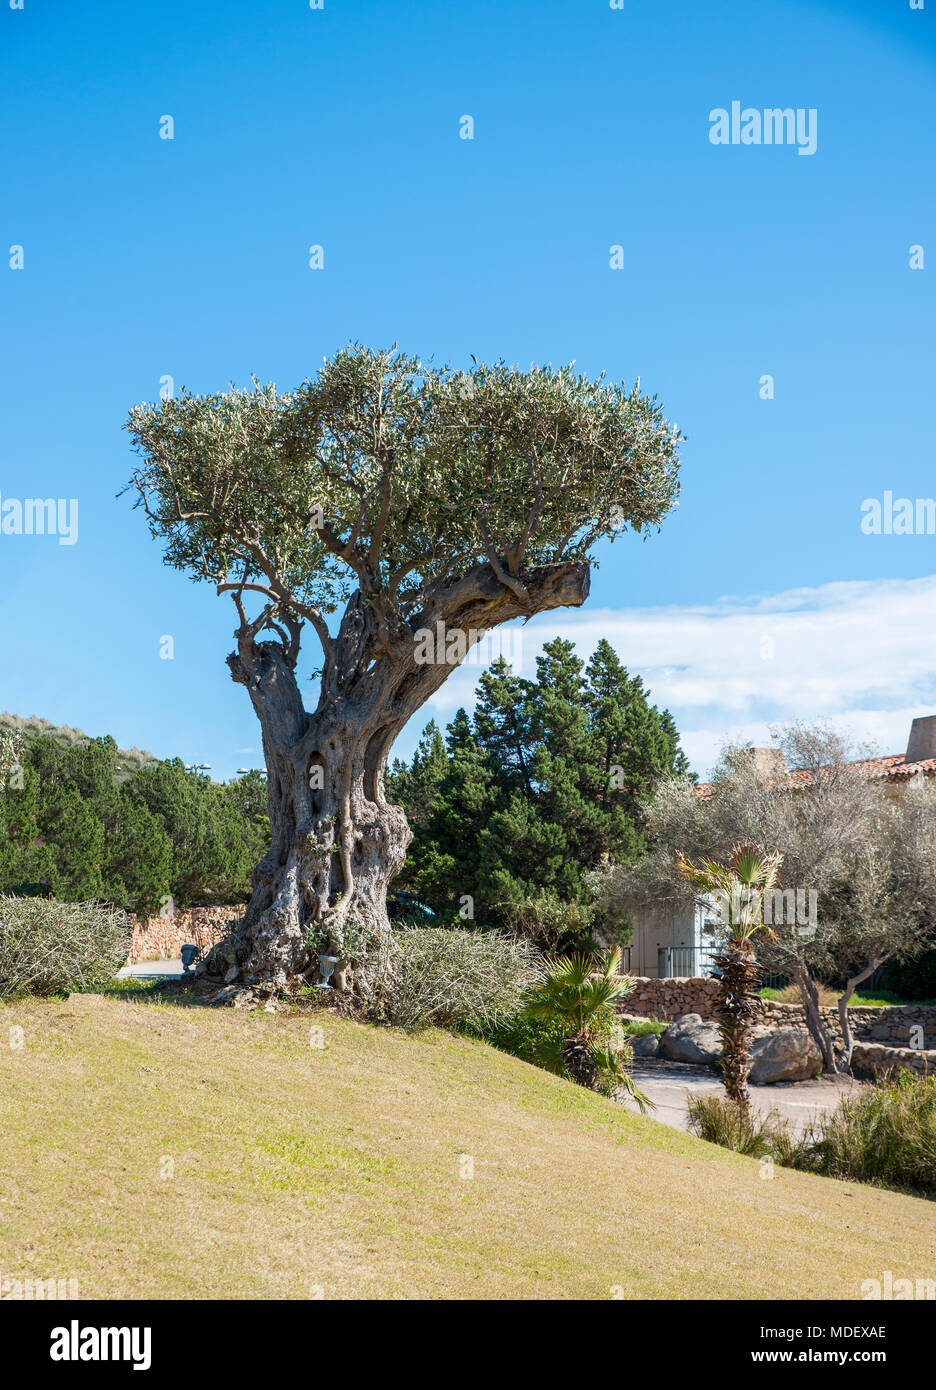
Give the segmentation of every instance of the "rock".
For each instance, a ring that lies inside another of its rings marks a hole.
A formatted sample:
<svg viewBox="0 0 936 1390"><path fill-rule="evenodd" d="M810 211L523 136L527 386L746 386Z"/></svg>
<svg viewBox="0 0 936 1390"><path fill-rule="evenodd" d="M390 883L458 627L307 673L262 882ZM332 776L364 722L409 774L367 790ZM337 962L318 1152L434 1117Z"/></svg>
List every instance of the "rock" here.
<svg viewBox="0 0 936 1390"><path fill-rule="evenodd" d="M628 1037L632 1047L634 1057L644 1058L657 1056L659 1051L659 1039L657 1034L652 1033Z"/></svg>
<svg viewBox="0 0 936 1390"><path fill-rule="evenodd" d="M224 1005L232 1001L239 991L236 986L232 984L222 988L204 999L205 1004L213 1006L219 1006Z"/></svg>
<svg viewBox="0 0 936 1390"><path fill-rule="evenodd" d="M806 1026L793 1026L774 1031L762 1032L752 1040L750 1051L752 1062L749 1080L755 1084L770 1084L783 1081L800 1081L809 1079L822 1069L822 1057Z"/></svg>
<svg viewBox="0 0 936 1390"><path fill-rule="evenodd" d="M224 982L226 985L234 982L239 976L240 973L239 968L236 964L230 967L224 976Z"/></svg>
<svg viewBox="0 0 936 1390"><path fill-rule="evenodd" d="M662 1056L674 1061L694 1063L707 1066L719 1065L722 1051L721 1038L716 1024L702 1019L699 1014L689 1013L669 1026L659 1039L659 1051Z"/></svg>

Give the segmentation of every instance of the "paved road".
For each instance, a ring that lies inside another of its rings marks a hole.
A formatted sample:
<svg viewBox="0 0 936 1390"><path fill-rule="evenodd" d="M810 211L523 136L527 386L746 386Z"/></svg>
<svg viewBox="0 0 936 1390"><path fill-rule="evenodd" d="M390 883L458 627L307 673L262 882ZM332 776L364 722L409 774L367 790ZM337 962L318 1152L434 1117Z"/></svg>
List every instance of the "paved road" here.
<svg viewBox="0 0 936 1390"><path fill-rule="evenodd" d="M633 1074L635 1085L657 1105L652 1117L675 1128L687 1130L688 1097L704 1094L724 1094L720 1081L711 1071L682 1064L634 1059ZM764 1116L773 1109L790 1120L798 1130L804 1129L811 1120L837 1107L842 1096L861 1084L848 1078L824 1079L750 1087L752 1107Z"/></svg>
<svg viewBox="0 0 936 1390"><path fill-rule="evenodd" d="M145 979L160 979L175 978L183 973L182 961L180 960L148 961L123 967L117 973L117 978L124 978L131 977Z"/></svg>

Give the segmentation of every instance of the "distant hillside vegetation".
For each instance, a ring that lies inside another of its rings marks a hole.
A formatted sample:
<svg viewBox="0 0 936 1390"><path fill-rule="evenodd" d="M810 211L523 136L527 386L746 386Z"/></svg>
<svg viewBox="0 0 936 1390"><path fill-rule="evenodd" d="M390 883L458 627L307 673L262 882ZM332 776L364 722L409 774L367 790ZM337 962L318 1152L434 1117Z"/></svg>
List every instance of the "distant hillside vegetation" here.
<svg viewBox="0 0 936 1390"><path fill-rule="evenodd" d="M5 712L0 714L0 732L19 731L26 740L47 735L60 746L66 748L89 744L93 738L81 730L66 726L55 726L49 721L37 716L24 717ZM153 765L159 761L151 752L134 747L130 749L118 749L119 780L123 780L142 768Z"/></svg>
<svg viewBox="0 0 936 1390"><path fill-rule="evenodd" d="M0 893L28 895L43 887L61 901L80 902L96 899L144 916L163 910L170 901L180 906L238 904L250 897L253 867L270 849L266 783L258 770L243 775L231 784L215 783L177 758L160 760L141 749L121 750L111 735L95 739L72 727L57 727L45 719L4 714L0 716L0 752L5 753L0 779Z"/></svg>

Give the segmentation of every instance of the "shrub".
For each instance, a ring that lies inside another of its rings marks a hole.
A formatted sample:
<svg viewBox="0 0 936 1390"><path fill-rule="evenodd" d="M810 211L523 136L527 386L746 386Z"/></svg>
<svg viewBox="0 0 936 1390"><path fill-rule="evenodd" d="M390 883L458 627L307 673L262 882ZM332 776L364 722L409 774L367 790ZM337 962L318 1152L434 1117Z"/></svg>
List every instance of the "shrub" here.
<svg viewBox="0 0 936 1390"><path fill-rule="evenodd" d="M459 1026L458 1031L467 1033L530 1064L556 1069L547 1065L546 1059L552 1059L561 1047L564 1035L562 1025L539 1019L530 1019L521 1013L514 1017L494 1024L470 1020Z"/></svg>
<svg viewBox="0 0 936 1390"><path fill-rule="evenodd" d="M758 991L760 997L772 1001L796 1005L802 1005L802 992L797 984L788 984L782 988L773 988L767 987ZM817 983L818 1004L821 1008L836 1008L839 1000L839 992L822 983Z"/></svg>
<svg viewBox="0 0 936 1390"><path fill-rule="evenodd" d="M500 932L423 927L393 930L386 946L388 959L374 1003L377 1014L388 1022L409 1029L465 1023L492 1028L517 1015L527 993L543 977L538 954L528 941Z"/></svg>
<svg viewBox="0 0 936 1390"><path fill-rule="evenodd" d="M857 990L851 997L848 1007L873 1007L906 1003L908 1001L897 995L878 990L866 995ZM798 985L789 984L781 989L764 988L759 991L760 997L772 1001L798 1005L802 1005L802 995ZM817 984L818 1004L823 1008L837 1008L841 992L824 984ZM922 1001L929 1003L933 1001Z"/></svg>
<svg viewBox="0 0 936 1390"><path fill-rule="evenodd" d="M798 1134L787 1121L774 1114L762 1119L755 1115L746 1120L729 1100L717 1095L689 1099L689 1129L699 1137L754 1157L771 1156L777 1164L827 1176L927 1194L936 1194L936 1078L918 1076L905 1070L895 1079L882 1080L854 1096L845 1096L838 1107Z"/></svg>
<svg viewBox="0 0 936 1390"><path fill-rule="evenodd" d="M568 1076L562 1055L567 1034L564 1025L556 1019L529 1016L523 1010L516 1017L493 1025L468 1022L459 1029L529 1063L563 1076ZM632 1059L629 1043L632 1034L618 1023L611 1013L595 1024L592 1042L599 1054L614 1053L628 1067ZM605 1068L609 1074L598 1078L598 1088L608 1094L614 1094L621 1084L616 1068Z"/></svg>
<svg viewBox="0 0 936 1390"><path fill-rule="evenodd" d="M41 995L85 989L108 980L126 962L130 945L130 925L124 913L93 903L65 903L38 897L0 896L0 998L26 993Z"/></svg>
<svg viewBox="0 0 936 1390"><path fill-rule="evenodd" d="M902 1071L895 1080L882 1080L853 1097L846 1096L837 1110L825 1118L815 1144L815 1169L829 1176L936 1194L936 1078Z"/></svg>
<svg viewBox="0 0 936 1390"><path fill-rule="evenodd" d="M752 1157L761 1157L774 1152L777 1134L786 1122L774 1114L764 1119L753 1112L746 1112L726 1096L712 1094L692 1097L688 1099L688 1125L690 1132L707 1141Z"/></svg>
<svg viewBox="0 0 936 1390"><path fill-rule="evenodd" d="M666 1021L654 1018L645 1019L628 1019L622 1022L623 1032L630 1037L650 1035L660 1036L666 1031L669 1025Z"/></svg>
<svg viewBox="0 0 936 1390"><path fill-rule="evenodd" d="M504 915L511 929L529 938L542 952L549 953L584 947L589 940L595 913L593 905L562 901L556 893L541 890L537 895L524 900L502 902L495 905Z"/></svg>
<svg viewBox="0 0 936 1390"><path fill-rule="evenodd" d="M543 977L523 1010L523 1017L545 1023L550 1031L537 1047L538 1064L585 1087L615 1098L628 1093L644 1111L652 1104L634 1086L630 1073L632 1053L616 1015L615 1003L632 989L634 981L619 974L621 951L616 947L601 960L579 953L549 959Z"/></svg>

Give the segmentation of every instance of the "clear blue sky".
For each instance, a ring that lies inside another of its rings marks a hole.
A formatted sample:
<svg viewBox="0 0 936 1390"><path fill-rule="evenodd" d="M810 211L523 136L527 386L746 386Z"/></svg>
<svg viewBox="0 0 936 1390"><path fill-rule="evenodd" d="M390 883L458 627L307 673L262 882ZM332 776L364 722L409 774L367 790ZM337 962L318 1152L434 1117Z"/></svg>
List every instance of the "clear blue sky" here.
<svg viewBox="0 0 936 1390"><path fill-rule="evenodd" d="M158 396L161 376L203 392L256 375L292 387L349 338L451 360L568 361L630 381L639 374L685 432L682 506L657 536L607 550L588 608L620 617L640 609L645 633L712 606L701 644L724 642L725 595L750 617L807 588L824 616L829 677L855 656L855 623L835 653L837 583L883 596L867 623L885 627L891 593L914 595L908 622L925 628L929 593L887 587L936 573L936 537L863 536L858 522L861 499L883 495L936 496L933 431L936 246L936 3L769 0L623 0L470 0L326 0L321 12L298 0L194 0L185 4L31 0L15 12L2 0L0 42L3 142L0 205L0 494L79 498L79 543L0 534L0 706L212 765L217 776L258 760L258 731L244 691L231 683L223 658L231 646L231 605L166 569L130 499L114 500L132 465L122 423L131 404ZM817 108L819 147L809 158L788 147L715 147L708 141L710 109L742 105ZM666 692L648 645L618 651L697 734L699 767L713 726L756 722L775 705L715 688ZM910 638L893 657L896 686L826 694L882 720L935 698L922 672L902 668ZM670 643L667 669L693 667L699 636L690 652ZM309 244L325 246L325 271L308 269ZM24 270L7 270L7 246L24 246ZM910 245L925 246L926 270L909 270ZM609 247L623 245L626 269L610 270ZM758 397L763 373L775 376L775 400ZM459 139L459 117L474 117L475 140ZM174 636L175 660L159 659L162 635ZM174 117L175 139L159 139L159 118ZM727 644L717 666L749 662ZM797 711L794 682L780 713Z"/></svg>

